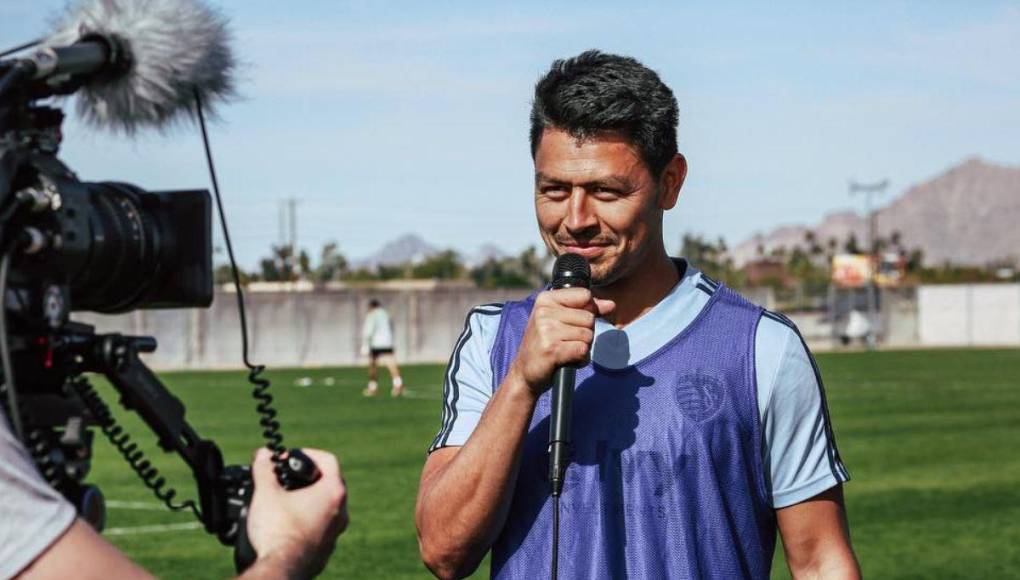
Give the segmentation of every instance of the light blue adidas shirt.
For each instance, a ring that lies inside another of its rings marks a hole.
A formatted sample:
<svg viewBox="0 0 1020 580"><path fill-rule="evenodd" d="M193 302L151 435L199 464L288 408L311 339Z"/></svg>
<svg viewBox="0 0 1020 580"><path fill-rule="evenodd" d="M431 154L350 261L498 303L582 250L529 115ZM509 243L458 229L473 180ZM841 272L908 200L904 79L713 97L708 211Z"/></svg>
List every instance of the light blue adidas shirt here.
<svg viewBox="0 0 1020 580"><path fill-rule="evenodd" d="M771 490L774 509L800 503L850 478L836 453L822 388L813 360L795 327L786 318L766 312L758 326L755 339L757 401L762 427L765 476ZM443 426L428 451L448 446L461 446L468 440L492 394L492 373L490 357L500 320L501 305L487 305L472 309L447 369L444 384ZM623 329L618 329L603 319L596 320L592 359L602 366L618 369L639 361L652 354L680 333L697 317L717 287L716 283L688 265L680 282L657 305Z"/></svg>

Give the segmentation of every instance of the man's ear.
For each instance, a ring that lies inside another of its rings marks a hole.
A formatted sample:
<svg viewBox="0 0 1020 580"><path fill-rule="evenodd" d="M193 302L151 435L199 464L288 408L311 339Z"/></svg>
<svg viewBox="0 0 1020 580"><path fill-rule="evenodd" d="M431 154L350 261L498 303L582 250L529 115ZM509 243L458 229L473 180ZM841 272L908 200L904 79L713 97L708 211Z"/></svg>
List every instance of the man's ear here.
<svg viewBox="0 0 1020 580"><path fill-rule="evenodd" d="M677 203L687 172L687 162L683 155L678 153L674 157L664 169L660 177L659 184L659 208L665 211L673 208Z"/></svg>

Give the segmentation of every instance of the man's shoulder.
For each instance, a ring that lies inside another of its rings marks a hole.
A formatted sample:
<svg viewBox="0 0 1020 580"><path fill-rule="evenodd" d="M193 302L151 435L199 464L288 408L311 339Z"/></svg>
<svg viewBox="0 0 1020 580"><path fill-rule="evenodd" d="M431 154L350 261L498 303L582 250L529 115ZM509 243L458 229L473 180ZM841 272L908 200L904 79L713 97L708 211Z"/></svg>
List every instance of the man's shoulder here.
<svg viewBox="0 0 1020 580"><path fill-rule="evenodd" d="M486 345L486 350L490 349L498 330L503 312L508 302L492 302L475 306L470 309L466 318L464 332L468 340L479 341Z"/></svg>
<svg viewBox="0 0 1020 580"><path fill-rule="evenodd" d="M756 359L760 362L766 359L771 360L774 365L781 364L787 351L803 349L800 333L795 323L784 314L769 310L756 302L755 297L746 295L720 282L688 262L684 276L699 293L706 304L717 294L716 300L724 302L731 306L746 310L751 314L757 313L759 317L755 335Z"/></svg>
<svg viewBox="0 0 1020 580"><path fill-rule="evenodd" d="M697 279L697 288L711 296L717 296L717 301L725 303L730 306L749 311L762 313L763 314L766 310L749 297L737 290L717 281L703 272L699 272Z"/></svg>
<svg viewBox="0 0 1020 580"><path fill-rule="evenodd" d="M511 302L491 302L474 306L468 310L468 319L477 319L481 320L496 317L501 314L504 309Z"/></svg>
<svg viewBox="0 0 1020 580"><path fill-rule="evenodd" d="M475 306L469 310L468 315L469 320L495 319L497 323L501 317L513 313L523 313L528 316L534 304L535 299L540 292L544 290L544 289L536 289L526 296L516 300L510 300L499 302L493 302Z"/></svg>

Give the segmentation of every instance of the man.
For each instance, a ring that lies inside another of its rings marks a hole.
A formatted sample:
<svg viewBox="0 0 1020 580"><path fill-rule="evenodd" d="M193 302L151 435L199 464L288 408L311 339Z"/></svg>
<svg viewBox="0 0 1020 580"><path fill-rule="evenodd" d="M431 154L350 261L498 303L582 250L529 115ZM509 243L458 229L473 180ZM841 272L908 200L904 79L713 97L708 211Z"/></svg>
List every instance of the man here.
<svg viewBox="0 0 1020 580"><path fill-rule="evenodd" d="M0 578L38 579L71 578L85 580L151 578L150 574L135 564L100 536L84 521L76 518L75 509L42 479L27 452L10 431L4 412L0 412ZM337 537L347 525L346 492L335 456L326 452L308 449L304 450L316 463L322 474L318 482L302 490L287 491L277 482L268 450L259 449L253 464L254 493L248 520L249 538L258 555L257 561L240 577L245 579L268 578L309 578L322 571L334 547Z"/></svg>
<svg viewBox="0 0 1020 580"><path fill-rule="evenodd" d="M540 234L554 255L572 252L587 257L592 269L592 291L576 288L540 292L523 301L474 308L447 370L443 421L423 470L415 514L422 558L435 575L448 579L471 573L491 548L494 578L549 578L552 512L547 471L549 384L556 367L579 364L573 410L573 453L560 503L559 574L565 578L768 578L778 527L794 577L856 578L860 574L850 543L840 484L850 479L837 453L821 387L812 359L794 326L784 317L759 309L681 260L668 257L662 237L662 213L675 205L687 171L676 145L677 103L656 74L633 59L591 51L555 63L536 88L531 118L531 145L535 168L535 205Z"/></svg>
<svg viewBox="0 0 1020 580"><path fill-rule="evenodd" d="M375 396L378 392L377 372L378 362L385 364L391 377L392 383L391 396L398 397L404 393L403 382L395 358L394 351L392 325L388 314L377 299L372 299L369 303L368 313L363 324L362 333L362 353L369 356L369 381L367 387L362 393L366 396Z"/></svg>

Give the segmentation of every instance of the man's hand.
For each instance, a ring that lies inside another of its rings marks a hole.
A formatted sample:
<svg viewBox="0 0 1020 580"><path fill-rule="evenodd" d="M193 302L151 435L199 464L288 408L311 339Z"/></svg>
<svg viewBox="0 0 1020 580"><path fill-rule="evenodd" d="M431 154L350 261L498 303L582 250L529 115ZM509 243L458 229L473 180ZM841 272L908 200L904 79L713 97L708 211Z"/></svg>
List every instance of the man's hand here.
<svg viewBox="0 0 1020 580"><path fill-rule="evenodd" d="M544 291L537 296L523 339L512 369L520 375L536 396L549 388L553 374L558 367L583 364L587 362L594 336L595 317L608 315L615 307L615 302L594 298L590 290L583 288L565 288L557 290Z"/></svg>
<svg viewBox="0 0 1020 580"><path fill-rule="evenodd" d="M262 447L256 454L252 467L254 493L248 517L248 537L258 556L256 563L241 577L246 578L270 577L305 578L314 576L322 571L335 547L337 538L347 526L346 490L336 457L329 453L311 449L302 449L316 464L321 473L320 479L308 487L289 491L283 488L276 479L270 452Z"/></svg>

